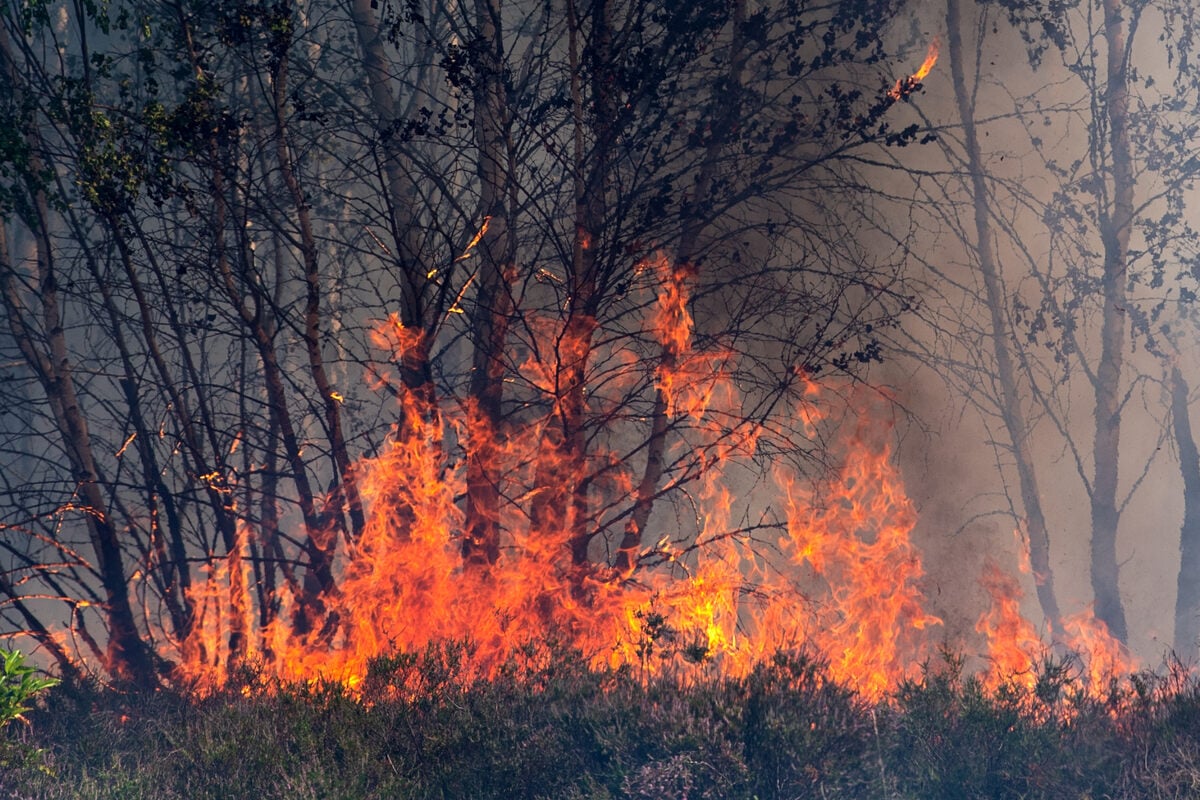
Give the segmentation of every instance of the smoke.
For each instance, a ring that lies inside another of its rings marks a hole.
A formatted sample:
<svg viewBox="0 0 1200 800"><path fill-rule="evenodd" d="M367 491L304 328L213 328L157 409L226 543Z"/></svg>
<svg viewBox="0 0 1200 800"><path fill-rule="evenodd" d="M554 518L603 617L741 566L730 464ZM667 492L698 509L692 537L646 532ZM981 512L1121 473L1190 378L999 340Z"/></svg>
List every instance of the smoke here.
<svg viewBox="0 0 1200 800"><path fill-rule="evenodd" d="M1103 226L1112 180L1104 105L1092 105L1103 86L1090 84L1067 63L1089 63L1102 73L1105 62L1077 49L1088 24L1081 9L1063 23L1073 36L1062 53L1050 46L1036 68L1029 66L1027 39L993 6L966 4L964 30L967 69L990 194L995 256L1001 272L1009 340L1016 354L1022 404L1047 518L1053 574L1064 615L1087 609L1091 603L1090 556L1095 390L1101 354ZM1023 504L1001 408L1001 393L983 278L974 252L972 209L949 60L944 54L915 97L896 113L938 131L938 143L886 156L873 181L895 201L889 231L910 253L911 278L923 285L918 313L906 320L888 362L874 376L894 389L908 423L900 426L898 459L920 517L915 534L925 552L930 596L951 640L974 642L973 625L987 601L978 579L988 558L1015 575L1022 560ZM1131 650L1145 664L1156 665L1171 646L1184 492L1170 435L1169 397L1163 386L1165 363L1181 363L1192 385L1197 375L1181 309L1173 300L1189 285L1172 262L1183 248L1166 247L1155 225L1175 226L1173 234L1188 240L1192 233L1172 213L1186 214L1188 192L1176 196L1173 213L1161 185L1172 172L1159 151L1180 143L1165 131L1179 121L1155 88L1172 81L1167 49L1150 45L1164 32L1171 47L1174 34L1152 10L1140 22L1131 52L1139 80L1130 87L1143 114L1135 123L1134 160L1141 171L1134 190L1141 207L1132 238L1123 376L1117 505L1121 516L1116 552ZM946 35L946 4L927 1L895 32L899 47L920 51L923 40ZM1031 576L1023 575L1024 612L1039 628L1046 628Z"/></svg>

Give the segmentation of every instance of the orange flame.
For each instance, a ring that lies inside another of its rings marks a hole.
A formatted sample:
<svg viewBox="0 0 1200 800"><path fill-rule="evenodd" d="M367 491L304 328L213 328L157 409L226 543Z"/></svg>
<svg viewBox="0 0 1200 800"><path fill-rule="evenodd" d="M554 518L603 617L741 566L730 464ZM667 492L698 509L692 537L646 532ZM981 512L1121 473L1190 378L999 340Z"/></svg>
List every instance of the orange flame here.
<svg viewBox="0 0 1200 800"><path fill-rule="evenodd" d="M206 580L193 586L187 594L196 618L191 637L181 643L177 676L189 683L217 685L227 682L236 659L231 657L234 651L242 649L239 641L246 642L247 632L252 630L252 603L249 593L249 566L245 560L249 530L243 526L238 532L234 548L221 559L209 559ZM263 654L257 647L252 647L241 655L255 659Z"/></svg>
<svg viewBox="0 0 1200 800"><path fill-rule="evenodd" d="M596 668L631 664L648 674L701 662L728 675L741 675L782 649L807 648L829 663L830 676L874 700L882 697L928 656L928 629L942 622L924 609L922 562L909 536L917 518L889 455L890 428L869 404L837 421L822 408L822 388L804 376L794 418L786 431L746 420L732 375L736 356L720 346L699 347L688 305L693 270L661 258L643 266L657 296L647 300L642 341L659 350L656 363L599 343L595 319L529 321L536 343L514 378L514 390L545 411L496 431L470 403L447 401L434 410L400 399L400 420L379 454L354 466L368 516L361 537L337 542L337 594L326 598L328 618L303 634L289 626L299 587L286 584L267 599L252 590L246 548L253 529L243 530L229 555L209 559L214 568L189 597L199 620L189 637L168 647L181 679L202 689L226 682L239 658L261 661L268 674L287 680L335 679L355 688L376 657L450 641L470 642L470 674L487 677L532 640L550 637L581 653ZM649 382L670 435L659 493L684 492L695 517L649 526L628 569L618 569L594 547L584 560L572 549L581 511L565 499L581 482L610 519L623 522L632 512L636 459L594 444L582 455L555 429L570 399L563 383L581 376L597 385L584 394L591 413L627 413L622 400L611 400ZM996 605L978 625L991 644L993 678L1029 675L1040 642L1019 611L1020 588L992 565L983 577ZM493 564L467 563L463 557L467 453L487 451L500 478L499 553ZM795 433L830 436L841 464L821 467L819 483L796 468L779 468L768 478L751 471L761 443ZM736 502L728 477L741 469L778 490L773 505L760 514L772 524L740 526L730 520ZM377 327L375 344L396 361L426 342L394 316ZM1115 659L1093 661L1098 669L1121 668ZM1079 623L1080 637L1096 635L1095 627Z"/></svg>
<svg viewBox="0 0 1200 800"><path fill-rule="evenodd" d="M993 690L1007 682L1012 682L1031 690L1036 682L1036 669L1040 657L1045 654L1046 649L1034 626L1022 614L1020 607L1023 593L1016 579L1003 571L994 561L989 560L985 565L981 582L991 598L991 608L978 619L975 630L984 635L987 644L990 667L983 677L984 686Z"/></svg>
<svg viewBox="0 0 1200 800"><path fill-rule="evenodd" d="M728 361L732 359L732 353L723 350L697 351L692 347L694 321L687 308L689 293L686 285L694 270L688 265L677 265L662 257L648 265L656 270L661 286L657 302L648 321L649 330L663 348L665 357L658 370L657 384L667 402L667 414L672 417L681 415L690 417L701 425L711 406L720 399L732 400L732 387L728 381Z"/></svg>
<svg viewBox="0 0 1200 800"><path fill-rule="evenodd" d="M1037 665L1049 652L1049 648L1019 609L1023 594L1015 578L1001 571L994 563L989 561L985 568L982 582L991 597L992 607L981 616L975 629L986 637L991 667L984 677L985 688L994 689L1007 682L1014 682L1030 690L1035 686ZM1095 617L1091 608L1063 619L1065 634L1062 645L1078 658L1083 669L1082 680L1083 690L1093 696L1102 696L1112 680L1133 673L1138 667L1137 662L1109 632L1106 625Z"/></svg>
<svg viewBox="0 0 1200 800"><path fill-rule="evenodd" d="M1111 681L1132 673L1138 668L1137 661L1128 652L1124 646L1111 635L1105 623L1095 617L1093 609L1089 607L1083 611L1063 619L1066 645L1084 660L1086 688L1093 696L1103 696Z"/></svg>
<svg viewBox="0 0 1200 800"><path fill-rule="evenodd" d="M894 87L887 93L892 100L899 100L913 91L919 83L925 79L931 71L938 59L940 44L939 38L935 37L930 43L925 60L914 74L906 78L898 79Z"/></svg>
<svg viewBox="0 0 1200 800"><path fill-rule="evenodd" d="M793 482L788 491L790 554L795 563L807 566L818 585L824 585L829 597L814 609L807 637L830 659L833 676L858 688L869 697L878 698L909 673L925 652L921 631L942 621L924 611L920 585L923 574L919 553L908 538L917 516L890 461L888 448L882 432L863 421L851 437L849 455L839 477L823 492L802 491Z"/></svg>

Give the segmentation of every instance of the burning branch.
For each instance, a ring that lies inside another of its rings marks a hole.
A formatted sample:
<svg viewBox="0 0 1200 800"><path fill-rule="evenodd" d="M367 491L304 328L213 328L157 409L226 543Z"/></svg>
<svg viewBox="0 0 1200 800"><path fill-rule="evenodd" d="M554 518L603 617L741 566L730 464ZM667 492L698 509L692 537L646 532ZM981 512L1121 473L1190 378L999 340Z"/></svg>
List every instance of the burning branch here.
<svg viewBox="0 0 1200 800"><path fill-rule="evenodd" d="M931 71L938 59L940 42L937 36L930 43L925 60L917 71L910 76L896 80L895 86L887 93L890 98L897 101L910 94Z"/></svg>

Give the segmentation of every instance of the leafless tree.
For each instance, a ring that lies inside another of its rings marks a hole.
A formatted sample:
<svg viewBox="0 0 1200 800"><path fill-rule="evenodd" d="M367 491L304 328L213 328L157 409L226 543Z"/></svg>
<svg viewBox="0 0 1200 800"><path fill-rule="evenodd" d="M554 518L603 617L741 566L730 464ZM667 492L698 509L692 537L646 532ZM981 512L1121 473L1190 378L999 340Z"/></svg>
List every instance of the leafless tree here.
<svg viewBox="0 0 1200 800"><path fill-rule="evenodd" d="M218 4L132 0L99 6L5 4L0 11L4 68L3 280L6 327L0 355L24 417L4 429L5 481L27 472L38 481L0 507L6 626L33 635L69 670L89 647L110 672L147 684L171 669L161 658L214 612L199 588L220 568L235 582L247 563L254 615L231 614L222 649L236 661L257 629L284 621L300 636L336 637L338 579L366 525L357 459L460 412L487 436L447 432L437 446L467 473L459 540L465 567L485 574L512 538L500 511L516 507L532 530L565 522L571 533L562 568L576 579L626 580L656 563L654 508L685 500L721 445L764 430L758 457L818 465L821 447L791 413L810 378L854 373L882 356L877 334L909 306L900 256L875 257L855 240L852 197L864 193L861 153L915 143L919 127L892 128L891 111L916 85L896 91L881 32L900 4L882 0L801 8L793 4L590 2L243 2ZM659 288L673 280L690 288L694 347L717 354L747 397L712 433L671 408L660 377L685 355L644 328ZM513 465L500 449L515 435L536 437L536 463ZM400 346L378 349L380 321ZM285 621L279 598L284 588L297 602ZM67 608L66 640L54 629ZM670 532L685 547L696 532ZM50 442L60 456L36 456Z"/></svg>

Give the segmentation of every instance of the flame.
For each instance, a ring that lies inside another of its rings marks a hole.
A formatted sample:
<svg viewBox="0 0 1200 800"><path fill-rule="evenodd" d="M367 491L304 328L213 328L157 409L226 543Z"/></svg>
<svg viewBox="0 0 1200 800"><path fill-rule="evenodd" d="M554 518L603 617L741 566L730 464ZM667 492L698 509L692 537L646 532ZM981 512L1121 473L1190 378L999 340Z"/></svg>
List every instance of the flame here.
<svg viewBox="0 0 1200 800"><path fill-rule="evenodd" d="M1005 573L992 561L985 565L982 583L991 598L991 608L977 621L976 630L985 636L991 666L984 676L984 686L992 690L1010 681L1032 691L1037 680L1036 669L1051 651L1032 623L1023 616L1020 609L1023 593L1016 579ZM1113 680L1134 673L1139 664L1109 632L1106 625L1095 617L1092 608L1062 619L1065 635L1061 644L1078 660L1082 670L1082 689L1091 696L1103 696Z"/></svg>
<svg viewBox="0 0 1200 800"><path fill-rule="evenodd" d="M839 476L823 491L802 490L795 481L788 484L789 551L794 562L808 568L816 582L826 588L827 598L812 610L806 633L810 641L829 658L832 676L853 686L870 698L879 698L910 672L926 652L921 631L942 621L923 609L924 598L920 586L924 572L918 552L908 537L917 518L893 465L883 432L862 421L851 436L849 454Z"/></svg>
<svg viewBox="0 0 1200 800"><path fill-rule="evenodd" d="M663 349L664 358L657 371L657 387L663 394L669 416L688 416L701 425L711 407L722 400L733 401L735 393L728 379L730 362L734 354L725 350L696 351L692 346L694 321L687 307L689 296L687 285L693 271L689 265L675 265L663 256L644 266L654 269L659 277L661 288L649 321L650 330ZM737 403L727 402L731 411Z"/></svg>
<svg viewBox="0 0 1200 800"><path fill-rule="evenodd" d="M800 372L794 417L785 427L747 420L733 377L737 357L727 348L699 344L689 306L694 269L660 257L641 265L638 278L651 287L640 337L654 359L607 343L595 318L529 318L530 346L508 385L534 410L498 431L470 402L447 400L434 410L401 396L394 433L377 454L354 465L368 519L360 537L337 541L337 594L326 598L327 618L303 633L290 625L300 588L289 575L270 597L253 584L248 553L256 531L244 528L230 553L209 558L210 571L188 594L197 619L190 636L162 645L180 680L202 690L226 683L241 659L260 663L268 675L287 680L333 679L358 687L377 657L458 641L469 642L466 671L486 678L534 640L553 639L582 654L594 668L633 666L648 675L696 664L737 677L782 650L806 648L829 663L829 675L871 699L882 698L929 656L929 629L942 622L925 609L921 556L909 537L917 518L891 457L886 413L853 391L825 404L826 389ZM576 450L559 425L580 394L570 382L579 379L590 414L628 414L627 396L641 386L655 392L667 463L656 491L683 493L695 518L675 507L674 522L644 531L624 568L594 548L581 559L573 541L582 518L571 494L584 483L597 509L586 524L624 524L639 489L639 464L613 442ZM819 482L794 465L758 478L777 492L759 527L731 521L735 498L727 476L752 467L764 441L796 434L827 437L840 463L821 466ZM1041 642L1019 612L1020 587L993 565L983 576L995 604L978 626L990 642L993 680L1030 674ZM499 554L486 565L464 560L466 456L485 452L500 483ZM379 324L372 340L393 361L424 345L423 336L394 315ZM1122 668L1116 657L1091 661L1100 670ZM1094 625L1078 623L1079 637L1100 636ZM376 369L367 376L377 386L390 380ZM847 407L844 418L835 418L827 409Z"/></svg>
<svg viewBox="0 0 1200 800"><path fill-rule="evenodd" d="M1105 623L1095 617L1093 609L1089 608L1063 619L1066 646L1080 655L1084 663L1086 688L1094 696L1103 696L1113 680L1132 673L1138 668L1138 663L1122 644L1111 635Z"/></svg>
<svg viewBox="0 0 1200 800"><path fill-rule="evenodd" d="M984 635L987 644L990 667L983 676L984 686L993 690L1008 682L1012 682L1031 690L1036 682L1036 670L1039 660L1046 653L1046 648L1032 623L1023 616L1020 606L1024 594L1015 578L1005 572L990 558L984 568L981 583L991 598L991 608L981 616L976 625L976 631Z"/></svg>
<svg viewBox="0 0 1200 800"><path fill-rule="evenodd" d="M491 220L491 216L485 216L481 226L459 256L455 260L456 262L465 260L473 254L474 249L479 243L487 232L489 228ZM436 271L429 274L427 277L433 277Z"/></svg>
<svg viewBox="0 0 1200 800"><path fill-rule="evenodd" d="M188 590L188 599L196 619L191 636L181 643L176 676L191 685L215 686L226 683L231 676L231 669L243 658L255 658L263 655L260 647L253 646L248 650L242 649L253 626L249 566L245 557L250 531L245 525L239 529L234 548L223 558L209 558L205 567L207 574L205 581L195 584Z"/></svg>
<svg viewBox="0 0 1200 800"><path fill-rule="evenodd" d="M920 660L920 630L940 621L922 610L920 557L908 537L916 517L890 462L886 426L876 426L868 409L856 426L843 426L844 465L819 487L794 470L776 470L782 520L775 541L755 542L728 521L734 500L722 477L735 464L749 464L768 429L745 419L730 372L736 361L730 350L698 347L688 306L694 269L659 257L640 270L658 286L644 323L646 336L662 353L652 375L674 436L666 456L686 466L664 477L664 490L685 488L703 510L689 535L659 535L656 544L638 550L633 574L621 573L604 562L577 564L568 555L575 520L570 502L561 517L537 516L536 507L561 497L584 476L615 507L633 494L634 476L626 458L598 447L581 458L551 432L566 400L562 382L601 361L618 396L636 386L645 362L622 351L602 352L593 343L596 321L533 319L534 340L556 345L530 354L519 370L520 387L547 401L549 414L503 432L492 430L468 403L447 403L433 415L402 401L400 421L382 453L355 466L369 515L362 537L340 545L338 595L330 599L330 618L320 633L299 634L288 627L295 589L286 585L267 601L275 610L271 623L253 628L259 598L249 590L245 532L189 597L198 614L194 633L174 646L179 678L202 688L225 682L238 658L260 659L273 675L291 680L321 676L358 686L373 658L398 650L415 650L446 640L470 640L473 671L487 675L534 637L562 638L597 667L635 665L649 674L682 662L705 662L729 675L742 674L783 648L809 647L830 662L832 675L871 697L880 697ZM486 448L503 468L500 558L485 568L467 568L463 561L465 467L454 447ZM396 362L422 341L395 314L376 328L373 342ZM821 388L806 380L795 420L810 435L820 426L840 429L820 411ZM589 400L604 413L606 396L598 389Z"/></svg>
<svg viewBox="0 0 1200 800"><path fill-rule="evenodd" d="M906 78L897 79L895 86L887 93L892 100L899 100L913 91L917 85L927 77L936 63L939 55L940 41L935 35L928 48L926 58L916 72Z"/></svg>

